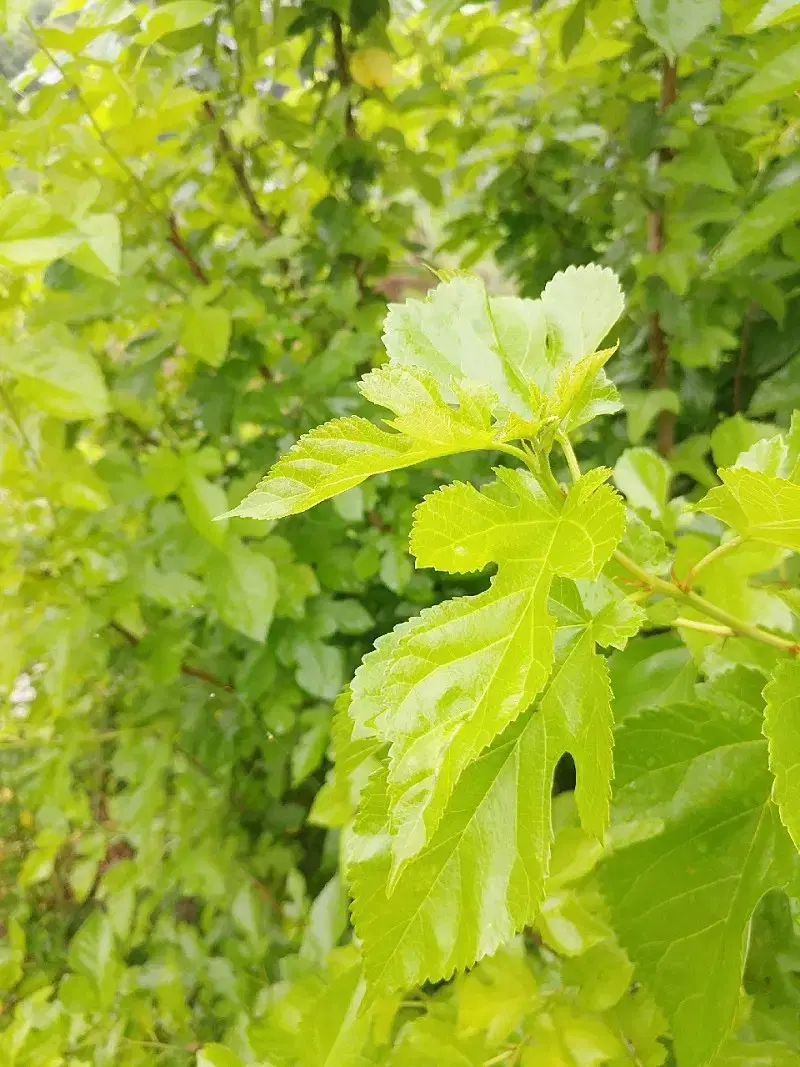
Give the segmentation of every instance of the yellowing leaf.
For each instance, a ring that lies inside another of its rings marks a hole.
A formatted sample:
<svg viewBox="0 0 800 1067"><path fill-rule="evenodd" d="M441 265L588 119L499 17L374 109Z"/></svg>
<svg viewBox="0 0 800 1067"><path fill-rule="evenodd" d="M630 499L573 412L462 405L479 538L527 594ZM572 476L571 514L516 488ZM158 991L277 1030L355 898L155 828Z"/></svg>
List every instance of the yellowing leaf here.
<svg viewBox="0 0 800 1067"><path fill-rule="evenodd" d="M350 58L350 71L354 81L366 89L384 88L390 84L392 77L392 56L383 49L375 48L367 48L355 51Z"/></svg>

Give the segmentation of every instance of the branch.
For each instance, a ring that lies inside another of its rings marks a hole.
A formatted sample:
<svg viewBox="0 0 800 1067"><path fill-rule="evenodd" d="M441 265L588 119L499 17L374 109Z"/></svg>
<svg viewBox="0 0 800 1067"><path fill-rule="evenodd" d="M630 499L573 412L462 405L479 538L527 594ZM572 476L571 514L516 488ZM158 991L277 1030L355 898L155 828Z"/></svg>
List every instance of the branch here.
<svg viewBox="0 0 800 1067"><path fill-rule="evenodd" d="M747 365L751 322L752 304L747 309L742 323L739 348L736 367L733 382L733 412L736 413L742 409L742 396L743 380Z"/></svg>
<svg viewBox="0 0 800 1067"><path fill-rule="evenodd" d="M800 642L788 640L742 620L691 590L672 581L664 579L647 571L619 550L615 550L612 558L635 578L640 585L652 592L658 592L691 607L725 627L724 636L739 636L748 637L786 652L800 656ZM570 441L565 435L559 435L559 441L565 453L573 480L577 480L580 475L579 465ZM733 539L704 557L706 562L738 546L740 539ZM547 494L552 498L553 490L526 458L526 462Z"/></svg>
<svg viewBox="0 0 800 1067"><path fill-rule="evenodd" d="M136 190L143 202L150 212L159 218L163 218L163 213L142 181L108 140L104 131L95 118L78 85L69 75L50 50L44 45L30 19L26 19L25 23L37 46L59 73L67 86L75 93L75 97L103 147L109 156L125 174L128 181ZM209 284L209 280L180 235L175 219L169 212L166 217L169 234L168 242L186 261L195 276L204 284Z"/></svg>
<svg viewBox="0 0 800 1067"><path fill-rule="evenodd" d="M182 674L199 679L209 684L229 692L235 693L234 687L213 674L204 670L185 663L181 663L180 670ZM111 621L108 625L120 635L132 646L138 646L141 642L137 636L115 621Z"/></svg>
<svg viewBox="0 0 800 1067"><path fill-rule="evenodd" d="M653 387L657 389L669 388L669 369L670 357L669 350L658 312L652 312L649 317L648 328L648 346L651 358L651 374ZM677 96L677 71L674 63L664 57L662 65L661 89L658 112L661 116L675 101ZM650 211L647 218L647 252L655 256L661 255L664 243L664 211ZM669 411L660 411L657 424L657 443L659 452L665 456L670 454L674 446L674 433L675 415ZM658 152L658 165L668 162L673 156L672 150L663 146Z"/></svg>
<svg viewBox="0 0 800 1067"><path fill-rule="evenodd" d="M352 85L352 79L347 55L344 44L341 19L337 13L331 13L331 19L336 69L338 79L342 90L348 94L345 110L345 131L348 138L354 139L358 137L352 106L349 96L349 90Z"/></svg>
<svg viewBox="0 0 800 1067"><path fill-rule="evenodd" d="M275 230L263 209L258 202L247 175L243 158L236 150L223 126L219 125L217 129L217 138L221 153L227 161L234 175L237 184L248 206L251 213L259 225L265 237L270 238L275 237ZM204 112L211 122L216 122L216 114L213 106L209 101L205 101L203 105Z"/></svg>
<svg viewBox="0 0 800 1067"><path fill-rule="evenodd" d="M204 285L210 285L209 278L186 244L178 228L177 223L173 215L169 214L167 218L169 230L169 243L184 259L195 277Z"/></svg>

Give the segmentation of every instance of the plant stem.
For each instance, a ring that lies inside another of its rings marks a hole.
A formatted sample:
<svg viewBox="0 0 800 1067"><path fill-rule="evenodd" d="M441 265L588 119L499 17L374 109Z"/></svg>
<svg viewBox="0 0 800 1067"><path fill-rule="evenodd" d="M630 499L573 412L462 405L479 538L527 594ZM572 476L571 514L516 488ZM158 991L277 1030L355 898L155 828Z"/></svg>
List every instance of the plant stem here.
<svg viewBox="0 0 800 1067"><path fill-rule="evenodd" d="M104 131L95 118L77 82L72 79L55 56L41 40L33 23L26 18L25 23L37 46L59 73L67 86L72 89L81 108L106 152L122 171L152 214L163 220L163 213L153 199L146 186L109 141ZM176 221L171 213L167 212L165 221L168 229L168 242L184 259L195 277L206 285L211 284L209 279L180 234Z"/></svg>
<svg viewBox="0 0 800 1067"><path fill-rule="evenodd" d="M688 591L694 583L698 573L708 565L741 545L744 539L738 536L730 539L722 543L699 560L694 566L690 568L682 584Z"/></svg>
<svg viewBox="0 0 800 1067"><path fill-rule="evenodd" d="M721 624L735 635L747 637L795 655L800 655L800 643L780 637L742 620L690 590L685 590L675 583L651 574L622 552L615 550L613 554L614 560L636 578L640 583L654 592L659 592L673 599L684 603Z"/></svg>
<svg viewBox="0 0 800 1067"><path fill-rule="evenodd" d="M734 631L729 627L719 625L711 623L706 623L701 621L688 619L683 617L678 617L672 622L672 626L676 628L687 628L721 637L731 637L736 636Z"/></svg>
<svg viewBox="0 0 800 1067"><path fill-rule="evenodd" d="M688 605L725 627L721 636L745 636L793 654L800 655L800 643L780 637L736 617L688 588L650 573L621 551L614 550L613 559L636 578L639 583L652 592L659 592L673 599ZM558 437L574 481L580 477L580 468L571 443L565 434ZM699 568L728 551L738 546L742 539L733 538L708 554L694 569L695 575ZM683 620L683 625L692 620ZM707 632L717 632L713 629Z"/></svg>
<svg viewBox="0 0 800 1067"><path fill-rule="evenodd" d="M240 191L247 204L250 211L266 238L271 238L275 236L275 231L257 198L248 178L243 157L234 147L223 125L219 124L217 128L217 140L222 154L228 162ZM203 105L204 112L209 120L213 123L217 123L217 118L214 106L207 100Z"/></svg>
<svg viewBox="0 0 800 1067"><path fill-rule="evenodd" d="M202 680L208 684L235 694L235 687L216 676L204 670L185 663L181 663L180 670L182 674ZM139 644L141 639L114 620L108 625L126 640L128 644L135 646Z"/></svg>
<svg viewBox="0 0 800 1067"><path fill-rule="evenodd" d="M557 438L562 448L573 481L577 481L581 476L581 472L577 458L571 443L567 435L562 433L558 433Z"/></svg>
<svg viewBox="0 0 800 1067"><path fill-rule="evenodd" d="M670 353L658 310L649 314L648 327L648 346L650 351L652 368L652 384L655 389L665 389L669 387ZM677 69L674 62L665 57L662 62L660 99L658 105L658 114L662 115L675 102L677 95ZM662 254L664 246L664 214L663 205L660 209L650 211L647 218L647 252L656 258ZM669 411L660 411L657 424L657 441L659 452L665 456L670 454L674 445L674 414ZM658 167L669 161L674 153L665 146L658 151L657 162Z"/></svg>

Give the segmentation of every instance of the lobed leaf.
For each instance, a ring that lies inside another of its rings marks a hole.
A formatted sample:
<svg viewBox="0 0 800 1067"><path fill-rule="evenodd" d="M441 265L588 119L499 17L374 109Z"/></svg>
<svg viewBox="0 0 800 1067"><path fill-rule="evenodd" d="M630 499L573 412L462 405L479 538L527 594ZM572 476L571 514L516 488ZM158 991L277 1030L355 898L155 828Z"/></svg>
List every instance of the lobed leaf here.
<svg viewBox="0 0 800 1067"><path fill-rule="evenodd" d="M715 487L694 507L726 523L741 536L800 551L800 486L787 480L742 467L732 467L718 471L723 484Z"/></svg>
<svg viewBox="0 0 800 1067"><path fill-rule="evenodd" d="M739 668L722 676L715 689L699 687L694 702L657 708L628 718L617 731L615 804L618 840L635 842L619 848L604 865L601 877L617 934L672 1024L677 1059L681 1067L700 1067L710 1062L722 1046L732 1027L738 1003L747 928L754 908L768 888L784 886L791 875L794 851L770 798L772 783L762 731L759 674Z"/></svg>
<svg viewBox="0 0 800 1067"><path fill-rule="evenodd" d="M461 772L525 708L546 682L552 661L555 624L546 604L553 575L595 577L623 534L624 511L619 497L604 483L608 471L592 471L572 487L560 509L545 499L528 472L498 469L498 480L482 492L461 483L436 492L418 507L411 544L420 565L434 563L446 570L474 569L496 559L500 568L488 592L439 604L380 640L355 675L350 713L363 733L373 731L391 747L387 790L391 807L393 874L431 838Z"/></svg>

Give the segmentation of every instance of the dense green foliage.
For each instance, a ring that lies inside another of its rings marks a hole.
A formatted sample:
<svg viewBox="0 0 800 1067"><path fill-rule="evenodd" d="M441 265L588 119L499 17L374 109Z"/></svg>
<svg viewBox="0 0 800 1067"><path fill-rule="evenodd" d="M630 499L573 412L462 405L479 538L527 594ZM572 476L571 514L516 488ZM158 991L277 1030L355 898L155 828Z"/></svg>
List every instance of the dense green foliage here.
<svg viewBox="0 0 800 1067"><path fill-rule="evenodd" d="M543 3L390 5L387 0L65 1L57 5L4 0L0 15L0 397L2 624L0 631L0 1064L16 1067L356 1067L490 1067L790 1067L800 1061L800 417L800 124L800 5L794 0L547 0Z"/></svg>

